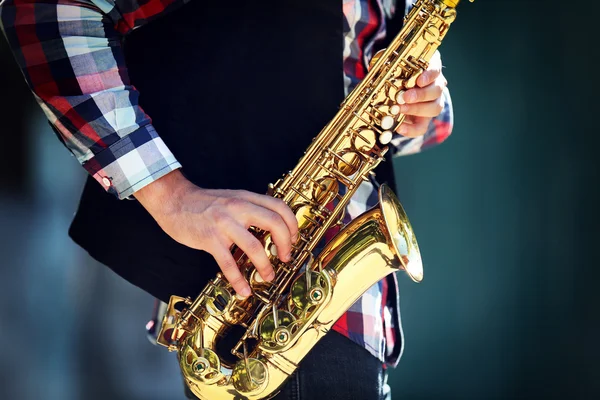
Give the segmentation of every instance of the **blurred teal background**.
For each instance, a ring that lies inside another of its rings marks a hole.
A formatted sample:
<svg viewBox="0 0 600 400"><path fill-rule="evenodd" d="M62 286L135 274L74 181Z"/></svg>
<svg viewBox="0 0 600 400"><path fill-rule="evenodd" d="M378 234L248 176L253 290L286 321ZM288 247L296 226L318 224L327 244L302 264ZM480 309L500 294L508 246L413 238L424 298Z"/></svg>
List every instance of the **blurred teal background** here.
<svg viewBox="0 0 600 400"><path fill-rule="evenodd" d="M456 126L452 137L443 145L422 154L396 159L399 194L418 236L425 263L425 280L417 286L401 275L401 296L406 348L400 367L391 372L394 399L600 399L600 308L598 246L597 154L598 70L592 59L598 47L594 16L600 15L597 2L523 1L481 1L461 4L458 18L441 49L455 108ZM145 340L144 326L151 314L152 298L97 264L71 242L66 233L85 177L82 169L56 139L33 100L2 37L0 47L0 337L0 399L95 400L172 400L183 398L175 357Z"/></svg>

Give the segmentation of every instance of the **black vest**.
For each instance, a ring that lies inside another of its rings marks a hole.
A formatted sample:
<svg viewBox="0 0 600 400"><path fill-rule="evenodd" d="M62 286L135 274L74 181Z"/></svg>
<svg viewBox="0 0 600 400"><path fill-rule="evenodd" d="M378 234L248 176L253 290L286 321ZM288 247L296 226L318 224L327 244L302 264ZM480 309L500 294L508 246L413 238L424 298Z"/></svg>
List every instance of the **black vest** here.
<svg viewBox="0 0 600 400"><path fill-rule="evenodd" d="M205 2L196 0L133 32L123 42L131 82L140 92L140 105L150 115L159 134L183 166L182 171L191 181L203 188L244 189L264 194L268 184L293 168L313 138L334 115L343 99L343 13L341 0L292 0ZM165 301L173 294L195 297L219 269L210 254L181 245L166 235L137 201L119 200L105 192L96 181L89 177L70 231L71 237L93 257L136 286Z"/></svg>

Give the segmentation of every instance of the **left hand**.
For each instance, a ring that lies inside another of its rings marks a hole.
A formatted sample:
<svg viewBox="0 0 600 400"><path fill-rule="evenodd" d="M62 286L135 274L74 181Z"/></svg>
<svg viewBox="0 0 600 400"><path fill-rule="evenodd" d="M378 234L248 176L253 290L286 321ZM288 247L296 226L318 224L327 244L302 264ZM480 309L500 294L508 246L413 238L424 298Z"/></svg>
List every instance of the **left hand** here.
<svg viewBox="0 0 600 400"><path fill-rule="evenodd" d="M440 114L444 108L445 102L443 95L443 91L447 85L447 81L442 73L442 65L440 53L436 51L430 61L428 69L419 76L416 87L406 91L403 96L405 103L401 105L401 112L407 116L404 121L396 130L398 133L406 137L417 137L425 134L432 119Z"/></svg>

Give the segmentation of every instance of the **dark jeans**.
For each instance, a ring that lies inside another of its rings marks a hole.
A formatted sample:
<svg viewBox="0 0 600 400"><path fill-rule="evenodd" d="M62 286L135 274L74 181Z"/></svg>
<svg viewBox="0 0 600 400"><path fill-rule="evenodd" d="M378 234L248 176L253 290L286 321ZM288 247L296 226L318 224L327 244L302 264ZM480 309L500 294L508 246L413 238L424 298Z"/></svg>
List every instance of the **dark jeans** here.
<svg viewBox="0 0 600 400"><path fill-rule="evenodd" d="M389 400L391 397L386 374L381 362L366 350L335 331L330 331L312 350L302 361L299 368L290 378L274 400ZM186 387L186 396L191 400L196 398Z"/></svg>

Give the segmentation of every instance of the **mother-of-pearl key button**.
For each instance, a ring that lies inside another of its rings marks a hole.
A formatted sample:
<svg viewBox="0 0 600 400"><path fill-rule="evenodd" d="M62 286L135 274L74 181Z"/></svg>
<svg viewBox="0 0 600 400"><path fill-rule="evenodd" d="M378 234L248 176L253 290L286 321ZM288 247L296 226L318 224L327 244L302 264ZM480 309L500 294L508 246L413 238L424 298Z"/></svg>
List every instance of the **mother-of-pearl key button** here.
<svg viewBox="0 0 600 400"><path fill-rule="evenodd" d="M382 143L380 144L387 145L391 140L393 135L391 131L387 130L383 132L382 133L379 138L379 141Z"/></svg>
<svg viewBox="0 0 600 400"><path fill-rule="evenodd" d="M105 177L102 180L103 184L107 186L110 186L111 184L111 183L110 179L109 179Z"/></svg>
<svg viewBox="0 0 600 400"><path fill-rule="evenodd" d="M393 126L395 122L395 119L391 116L386 116L382 118L381 123L381 127L385 130L391 129Z"/></svg>
<svg viewBox="0 0 600 400"><path fill-rule="evenodd" d="M235 295L236 299L239 299L237 300L242 301L248 298L249 297L242 296L241 294L237 293Z"/></svg>
<svg viewBox="0 0 600 400"><path fill-rule="evenodd" d="M401 90L397 93L396 98L396 102L399 104L405 104L405 99L404 101L403 96L405 92L404 90Z"/></svg>
<svg viewBox="0 0 600 400"><path fill-rule="evenodd" d="M270 253L274 256L276 257L278 256L276 244L272 243L269 248Z"/></svg>
<svg viewBox="0 0 600 400"><path fill-rule="evenodd" d="M399 105L395 104L396 105L391 106L389 110L390 114L394 115L395 116L399 114L401 109Z"/></svg>

